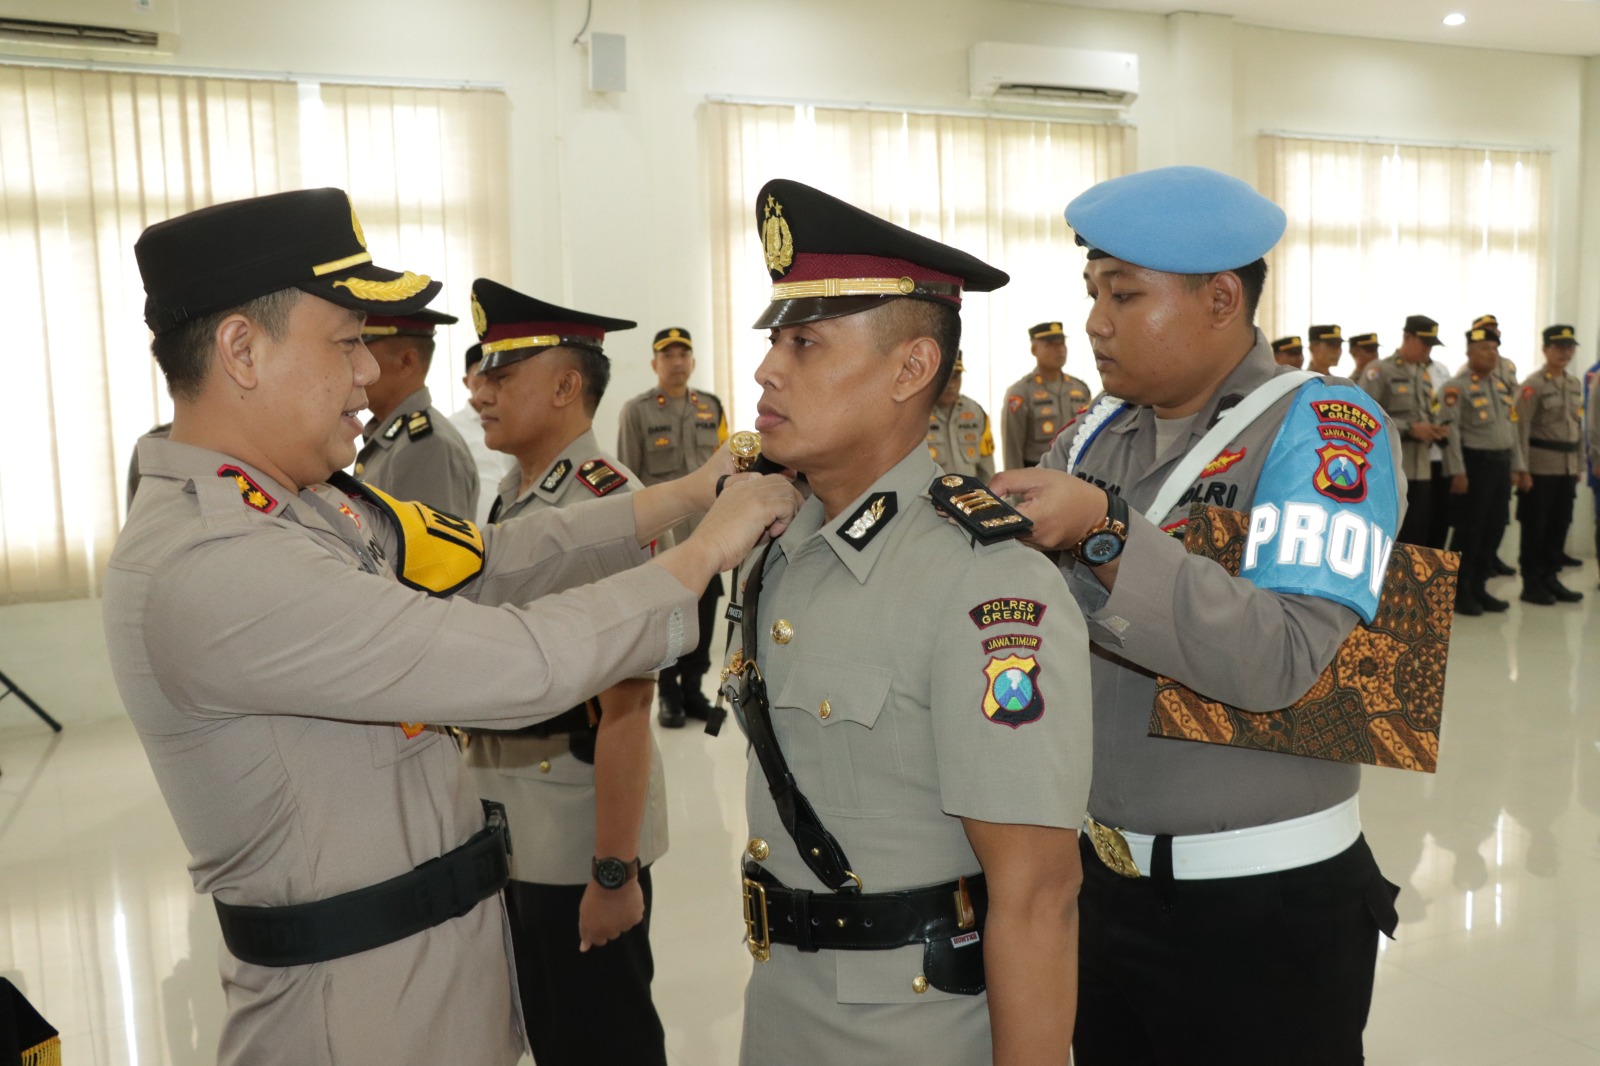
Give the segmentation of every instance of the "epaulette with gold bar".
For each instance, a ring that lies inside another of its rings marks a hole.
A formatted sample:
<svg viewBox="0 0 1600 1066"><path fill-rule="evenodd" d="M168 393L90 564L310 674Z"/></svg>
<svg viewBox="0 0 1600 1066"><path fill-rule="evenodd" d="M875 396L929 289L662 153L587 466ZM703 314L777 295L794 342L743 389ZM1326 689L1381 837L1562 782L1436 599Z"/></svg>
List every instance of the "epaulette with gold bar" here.
<svg viewBox="0 0 1600 1066"><path fill-rule="evenodd" d="M1032 529L1033 523L1014 508L990 492L982 482L972 477L951 474L935 478L929 487L929 496L935 508L952 519L978 541L986 544L1025 535Z"/></svg>

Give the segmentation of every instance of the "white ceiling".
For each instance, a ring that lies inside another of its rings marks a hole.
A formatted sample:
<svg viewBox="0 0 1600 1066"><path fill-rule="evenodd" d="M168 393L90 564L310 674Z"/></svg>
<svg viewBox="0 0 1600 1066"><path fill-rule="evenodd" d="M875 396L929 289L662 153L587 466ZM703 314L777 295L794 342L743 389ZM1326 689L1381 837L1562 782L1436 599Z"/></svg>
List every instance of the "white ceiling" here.
<svg viewBox="0 0 1600 1066"><path fill-rule="evenodd" d="M1600 55L1600 0L1054 0L1069 5L1165 15L1177 10L1229 15L1240 22L1263 27L1427 43L1570 55ZM1442 25L1443 16L1454 11L1467 15L1466 24L1453 28Z"/></svg>

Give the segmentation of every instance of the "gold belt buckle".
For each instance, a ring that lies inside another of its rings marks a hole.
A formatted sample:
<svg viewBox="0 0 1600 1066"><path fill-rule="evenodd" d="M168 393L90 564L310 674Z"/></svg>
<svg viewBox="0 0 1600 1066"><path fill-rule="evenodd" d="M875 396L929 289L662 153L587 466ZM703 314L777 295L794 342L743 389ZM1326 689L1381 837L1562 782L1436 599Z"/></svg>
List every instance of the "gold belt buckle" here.
<svg viewBox="0 0 1600 1066"><path fill-rule="evenodd" d="M747 946L755 961L764 963L770 959L770 926L768 921L767 900L764 886L746 876L743 880L743 898L744 918L747 934ZM757 909L759 905L760 934L757 933Z"/></svg>
<svg viewBox="0 0 1600 1066"><path fill-rule="evenodd" d="M1098 857L1105 866L1118 875L1133 879L1140 878L1141 874L1132 856L1130 847L1120 830L1101 824L1089 817L1087 822L1091 843Z"/></svg>

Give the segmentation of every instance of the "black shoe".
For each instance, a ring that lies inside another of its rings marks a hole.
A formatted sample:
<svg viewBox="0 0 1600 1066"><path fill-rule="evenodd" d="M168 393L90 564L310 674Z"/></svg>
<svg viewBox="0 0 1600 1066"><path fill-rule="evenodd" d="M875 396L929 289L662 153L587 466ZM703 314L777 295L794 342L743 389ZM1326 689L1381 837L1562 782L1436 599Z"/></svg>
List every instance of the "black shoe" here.
<svg viewBox="0 0 1600 1066"><path fill-rule="evenodd" d="M1454 607L1455 614L1459 616L1481 616L1484 612L1484 608L1471 589L1464 586L1458 586Z"/></svg>
<svg viewBox="0 0 1600 1066"><path fill-rule="evenodd" d="M1497 557L1493 557L1490 562L1489 567L1492 576L1514 576L1517 572L1515 568L1507 565Z"/></svg>
<svg viewBox="0 0 1600 1066"><path fill-rule="evenodd" d="M1552 605L1556 602L1556 598L1552 591L1545 585L1542 579L1524 576L1523 589L1519 598L1522 602L1539 605Z"/></svg>
<svg viewBox="0 0 1600 1066"><path fill-rule="evenodd" d="M1553 575L1546 578L1546 586L1555 598L1561 602L1574 603L1581 602L1584 594L1567 588Z"/></svg>
<svg viewBox="0 0 1600 1066"><path fill-rule="evenodd" d="M1475 591L1476 597L1484 611L1495 613L1506 612L1509 608L1509 603L1488 593L1484 587L1480 586Z"/></svg>
<svg viewBox="0 0 1600 1066"><path fill-rule="evenodd" d="M661 726L667 728L683 728L686 720L681 689L677 686L675 677L670 683L664 673L658 682L659 692L659 704L658 721Z"/></svg>
<svg viewBox="0 0 1600 1066"><path fill-rule="evenodd" d="M1571 556L1563 552L1557 558L1559 568L1581 567L1584 564L1582 560Z"/></svg>
<svg viewBox="0 0 1600 1066"><path fill-rule="evenodd" d="M701 689L698 677L690 683L691 679L686 678L683 690L683 711L689 717L704 721L708 719L713 709L712 705Z"/></svg>

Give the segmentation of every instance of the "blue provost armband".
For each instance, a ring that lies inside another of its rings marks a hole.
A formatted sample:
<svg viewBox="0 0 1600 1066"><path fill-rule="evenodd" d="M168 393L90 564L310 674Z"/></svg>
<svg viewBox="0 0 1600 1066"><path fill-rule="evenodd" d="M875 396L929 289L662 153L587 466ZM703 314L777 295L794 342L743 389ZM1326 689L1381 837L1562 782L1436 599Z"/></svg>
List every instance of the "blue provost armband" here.
<svg viewBox="0 0 1600 1066"><path fill-rule="evenodd" d="M1373 621L1398 525L1398 487L1387 431L1388 419L1376 402L1357 388L1314 381L1298 390L1266 460L1256 491L1240 575L1262 589L1327 598L1352 608L1366 623Z"/></svg>

